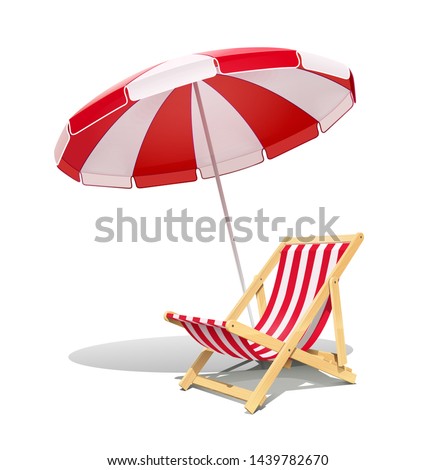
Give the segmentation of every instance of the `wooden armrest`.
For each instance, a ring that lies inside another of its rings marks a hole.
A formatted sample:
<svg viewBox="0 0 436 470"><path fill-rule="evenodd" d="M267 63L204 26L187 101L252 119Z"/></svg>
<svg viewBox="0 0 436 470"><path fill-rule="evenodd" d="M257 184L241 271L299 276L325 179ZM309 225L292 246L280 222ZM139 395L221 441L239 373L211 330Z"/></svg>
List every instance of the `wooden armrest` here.
<svg viewBox="0 0 436 470"><path fill-rule="evenodd" d="M226 322L226 330L239 336L254 342L277 352L283 347L284 343L268 335L234 320L231 320Z"/></svg>

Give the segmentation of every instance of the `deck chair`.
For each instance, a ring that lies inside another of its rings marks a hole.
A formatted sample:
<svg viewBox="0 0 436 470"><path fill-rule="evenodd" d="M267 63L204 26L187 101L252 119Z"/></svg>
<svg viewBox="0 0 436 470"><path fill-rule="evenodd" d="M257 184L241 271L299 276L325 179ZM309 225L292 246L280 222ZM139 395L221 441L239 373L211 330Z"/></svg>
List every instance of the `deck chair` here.
<svg viewBox="0 0 436 470"><path fill-rule="evenodd" d="M253 414L266 400L266 394L283 367L290 367L293 359L348 382L355 383L356 375L346 366L347 360L338 281L363 239L363 233L349 236L316 238L308 243L297 239L288 239L281 243L224 321L205 319L168 312L164 316L166 320L184 328L204 349L181 380L180 385L186 391L192 384L243 400L248 411ZM250 390L227 384L198 374L214 352L255 361L267 361L271 363L255 389ZM324 352L311 348L323 329L332 311L336 344L336 353ZM260 318L254 328L245 325L237 319L256 295ZM266 302L264 282L278 262L277 274L270 300Z"/></svg>

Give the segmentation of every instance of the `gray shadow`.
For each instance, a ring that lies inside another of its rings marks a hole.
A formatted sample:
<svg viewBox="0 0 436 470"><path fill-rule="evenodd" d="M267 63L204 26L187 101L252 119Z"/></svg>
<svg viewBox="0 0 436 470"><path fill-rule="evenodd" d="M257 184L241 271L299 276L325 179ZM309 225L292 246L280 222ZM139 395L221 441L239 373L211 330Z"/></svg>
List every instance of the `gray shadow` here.
<svg viewBox="0 0 436 470"><path fill-rule="evenodd" d="M142 372L184 373L203 348L189 336L173 336L171 337L147 338L96 345L84 348L71 353L68 358L77 364L106 369ZM251 370L255 363L234 358L220 354L214 354L204 368L203 372L207 373L223 371L230 368L239 367L245 370ZM318 340L313 347L326 351L335 352L335 341L326 340ZM347 354L352 353L352 348L347 345Z"/></svg>
<svg viewBox="0 0 436 470"><path fill-rule="evenodd" d="M195 359L202 349L190 336L175 336L171 337L148 338L116 342L92 346L75 351L69 355L69 359L78 364L93 367L107 369L140 372L184 373ZM202 370L202 375L245 388L254 389L268 367L268 364L233 358L220 354L214 354ZM285 392L298 390L345 385L349 385L345 382L327 375L309 366L293 361L291 368L282 370L270 389L264 407ZM313 347L324 351L335 352L335 342L330 340L318 340ZM239 402L233 398L203 389L205 392ZM346 354L351 354L353 350L351 346L346 345ZM181 375L174 378L178 380L182 379Z"/></svg>
<svg viewBox="0 0 436 470"><path fill-rule="evenodd" d="M308 389L323 388L337 386L345 386L350 384L339 379L328 375L318 370L293 360L291 369L282 369L279 375L273 383L268 392L266 401L259 410L263 409L269 404L281 395L286 392ZM235 370L238 366L229 368L217 373L201 373L202 376L251 390L254 390L266 371L267 367L265 364L257 364L250 361L245 361L242 365L250 364L251 368L243 370ZM199 389L203 393L207 393L236 402L241 403L241 401L232 397L193 385L191 388ZM174 377L179 381L183 376Z"/></svg>
<svg viewBox="0 0 436 470"><path fill-rule="evenodd" d="M69 355L69 360L82 365L106 369L142 372L180 373L185 371L203 348L189 336L174 336L172 337L144 338L97 345L78 350ZM218 354L214 354L205 372L216 372L232 365L231 358Z"/></svg>

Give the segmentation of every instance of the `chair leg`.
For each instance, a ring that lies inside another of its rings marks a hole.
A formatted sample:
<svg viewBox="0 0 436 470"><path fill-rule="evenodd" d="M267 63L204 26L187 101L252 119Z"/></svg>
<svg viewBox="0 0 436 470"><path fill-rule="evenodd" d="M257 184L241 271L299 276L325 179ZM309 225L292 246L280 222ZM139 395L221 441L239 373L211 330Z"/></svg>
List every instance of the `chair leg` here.
<svg viewBox="0 0 436 470"><path fill-rule="evenodd" d="M190 387L197 376L209 359L213 353L213 351L206 349L204 349L197 358L192 365L188 370L185 375L182 379L179 384L182 389L186 390Z"/></svg>
<svg viewBox="0 0 436 470"><path fill-rule="evenodd" d="M334 324L336 344L337 346L337 361L339 366L343 366L347 363L346 348L344 333L340 295L339 291L338 278L332 277L330 281L330 294L332 305L332 309Z"/></svg>
<svg viewBox="0 0 436 470"><path fill-rule="evenodd" d="M314 350L308 350L312 352L303 351L300 349L296 348L292 355L292 358L298 361L334 376L350 383L356 383L356 374L354 374L350 368L343 366L339 366L337 360L329 360L329 354ZM335 357L331 353L330 356Z"/></svg>
<svg viewBox="0 0 436 470"><path fill-rule="evenodd" d="M245 405L246 410L253 414L259 406L261 406L265 400L265 396L274 381L284 366L287 364L290 354L289 350L283 348L279 353L270 366L268 370L267 370L255 389L251 394Z"/></svg>

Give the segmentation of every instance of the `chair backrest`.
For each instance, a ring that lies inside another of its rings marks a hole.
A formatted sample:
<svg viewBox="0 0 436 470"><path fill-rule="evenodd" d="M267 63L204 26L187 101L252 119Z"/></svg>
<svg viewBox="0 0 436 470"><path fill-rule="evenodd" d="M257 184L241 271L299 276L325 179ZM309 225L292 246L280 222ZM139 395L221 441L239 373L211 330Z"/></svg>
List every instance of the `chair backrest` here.
<svg viewBox="0 0 436 470"><path fill-rule="evenodd" d="M255 328L267 334L283 341L288 338L299 318L308 308L320 289L328 279L334 268L349 246L349 242L330 242L326 243L287 244L282 249L275 282L271 296L264 313ZM329 317L331 310L331 301L329 296L320 309L311 325L306 331L299 342L298 347L304 350L309 349L317 339L322 331Z"/></svg>

